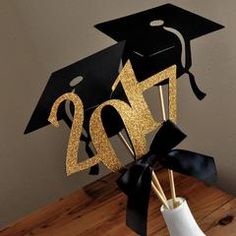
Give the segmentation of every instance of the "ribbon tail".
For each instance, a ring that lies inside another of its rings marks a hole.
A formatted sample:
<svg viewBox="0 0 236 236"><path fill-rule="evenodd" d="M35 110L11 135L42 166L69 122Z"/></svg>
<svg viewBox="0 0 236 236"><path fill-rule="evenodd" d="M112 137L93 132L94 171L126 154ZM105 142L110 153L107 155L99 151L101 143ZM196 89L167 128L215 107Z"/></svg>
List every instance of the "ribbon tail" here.
<svg viewBox="0 0 236 236"><path fill-rule="evenodd" d="M142 236L147 236L147 225L148 209L149 201L151 186L151 168L146 165L145 167L137 164L133 166L122 175L117 181L118 185L123 192L127 195L128 199L126 213L126 225L138 234Z"/></svg>
<svg viewBox="0 0 236 236"><path fill-rule="evenodd" d="M161 163L167 168L180 173L183 174L192 176L211 184L215 183L217 175L217 172L214 160L212 157L197 153L188 151L186 150L176 149L171 151L163 158L161 158Z"/></svg>

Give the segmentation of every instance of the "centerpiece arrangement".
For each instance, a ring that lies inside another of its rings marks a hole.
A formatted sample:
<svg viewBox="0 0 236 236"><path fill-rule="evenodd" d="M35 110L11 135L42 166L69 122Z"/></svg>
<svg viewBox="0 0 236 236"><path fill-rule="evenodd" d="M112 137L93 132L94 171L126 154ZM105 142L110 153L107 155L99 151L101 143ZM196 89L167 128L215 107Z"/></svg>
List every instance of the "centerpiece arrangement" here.
<svg viewBox="0 0 236 236"><path fill-rule="evenodd" d="M120 172L120 177L117 181L118 186L127 196L126 224L140 235L147 235L147 221L149 197L152 188L162 204L161 210L171 236L200 236L204 234L198 226L193 217L185 199L176 195L173 171L192 176L210 183L214 182L216 175L216 167L212 157L190 151L174 148L186 138L186 134L177 126L177 78L183 75L189 78L192 90L199 100L203 99L206 94L199 89L194 76L190 71L192 63L190 41L196 38L224 27L218 24L185 10L170 4L166 4L149 10L96 25L95 27L119 42L114 45L66 67L52 74L27 127L25 134L50 124L59 127L59 120L63 119L71 129L66 156L66 170L68 175L90 168L90 174L98 174L101 163L114 172ZM119 155L114 150L108 138L118 134L135 161L126 169L119 160ZM143 93L154 86L158 87L160 98L162 119L156 120L151 112ZM171 199L167 198L154 171L157 164L167 169L170 183ZM89 158L84 161L79 161L78 152L80 141L84 141ZM152 132L156 132L150 145L147 144L146 136ZM168 107L166 104L163 87L168 87Z"/></svg>

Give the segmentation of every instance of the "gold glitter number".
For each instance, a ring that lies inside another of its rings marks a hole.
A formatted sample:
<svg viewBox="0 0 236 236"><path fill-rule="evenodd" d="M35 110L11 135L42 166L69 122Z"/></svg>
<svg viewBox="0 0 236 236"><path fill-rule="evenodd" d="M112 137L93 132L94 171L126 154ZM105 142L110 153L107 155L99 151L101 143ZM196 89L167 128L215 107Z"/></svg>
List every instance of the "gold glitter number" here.
<svg viewBox="0 0 236 236"><path fill-rule="evenodd" d="M98 155L94 156L94 157L80 163L78 163L78 154L77 156L80 140L80 139L84 117L84 113L83 106L82 102L78 95L77 95L72 92L70 93L66 93L61 96L55 101L51 110L50 115L48 119L55 127L59 127L59 123L57 119L57 112L60 105L60 104L66 100L70 100L74 105L75 109L74 113L74 117L72 125L68 144L66 160L66 169L67 175L70 175L78 171L86 169L100 162L99 157Z"/></svg>

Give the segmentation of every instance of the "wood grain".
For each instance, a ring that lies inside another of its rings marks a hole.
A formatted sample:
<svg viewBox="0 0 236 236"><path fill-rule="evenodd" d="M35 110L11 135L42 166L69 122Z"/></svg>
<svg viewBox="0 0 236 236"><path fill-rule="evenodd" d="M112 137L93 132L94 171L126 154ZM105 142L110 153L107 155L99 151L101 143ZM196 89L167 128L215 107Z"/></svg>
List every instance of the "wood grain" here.
<svg viewBox="0 0 236 236"><path fill-rule="evenodd" d="M6 227L0 230L0 236L78 236L132 236L137 235L125 226L125 216L126 198L124 194L119 191L115 182L118 176L113 173L64 198L29 215L13 224ZM194 216L202 229L209 236L236 236L236 199L229 195L213 187L210 187L199 181L193 178L184 176L179 174L175 174L175 179L177 196L182 196L186 198ZM168 232L159 210L160 204L155 195L151 194L148 225L148 235L168 236ZM167 170L160 170L156 173L168 197L170 197L170 192L168 180Z"/></svg>

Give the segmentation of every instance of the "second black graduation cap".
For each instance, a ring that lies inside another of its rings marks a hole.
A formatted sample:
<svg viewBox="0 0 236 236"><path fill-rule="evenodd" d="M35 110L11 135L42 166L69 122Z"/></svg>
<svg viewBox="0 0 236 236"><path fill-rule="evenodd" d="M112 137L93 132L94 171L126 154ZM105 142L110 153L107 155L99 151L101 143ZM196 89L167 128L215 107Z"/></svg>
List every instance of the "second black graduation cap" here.
<svg viewBox="0 0 236 236"><path fill-rule="evenodd" d="M41 96L29 122L26 128L25 133L31 132L48 125L48 118L53 104L57 98L65 93L70 92L74 89L75 93L78 94L82 101L85 109L84 126L85 130L89 131L89 119L96 106L109 99L112 92L111 87L119 73L119 68L121 60L125 42L121 42L96 53L88 57L57 71L52 74ZM108 107L104 111L102 115L104 120L103 122L109 137L115 134L123 127L123 123L117 117L117 113L112 109ZM58 120L63 119L67 122L68 118L64 105L59 107L58 114ZM78 77L83 78L81 82L73 88L71 86L71 81Z"/></svg>
<svg viewBox="0 0 236 236"><path fill-rule="evenodd" d="M178 77L189 70L191 63L190 40L197 38L206 34L223 28L223 26L171 4L167 4L148 10L124 17L95 25L95 27L112 38L117 41L126 40L125 51L123 57L124 62L128 59L130 59L138 81L143 80L152 75L174 64L177 64L177 75ZM182 66L181 55L183 50L185 50L186 60L186 64ZM178 32L181 34L185 42L184 49L181 43ZM163 21L163 25L157 26L151 26L159 20L159 22Z"/></svg>

